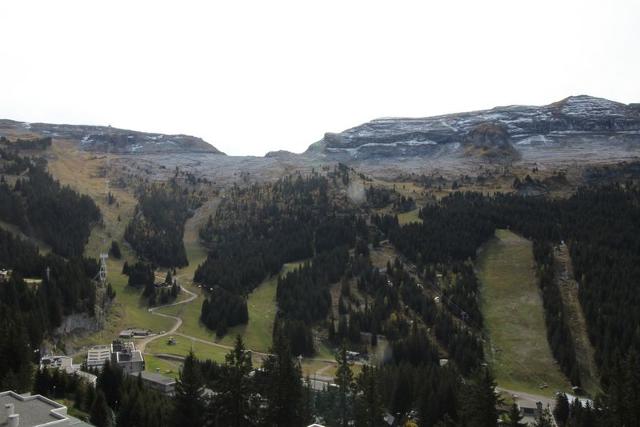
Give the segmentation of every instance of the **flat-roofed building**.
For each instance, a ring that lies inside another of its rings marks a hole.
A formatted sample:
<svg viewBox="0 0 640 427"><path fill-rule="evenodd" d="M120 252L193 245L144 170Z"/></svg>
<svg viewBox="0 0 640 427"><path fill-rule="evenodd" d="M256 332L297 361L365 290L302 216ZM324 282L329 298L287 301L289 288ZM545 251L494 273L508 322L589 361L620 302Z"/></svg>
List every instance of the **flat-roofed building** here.
<svg viewBox="0 0 640 427"><path fill-rule="evenodd" d="M88 368L101 370L106 360L111 360L111 346L107 345L98 345L90 348L87 353L87 366Z"/></svg>
<svg viewBox="0 0 640 427"><path fill-rule="evenodd" d="M68 371L68 369L73 367L73 361L72 357L68 356L63 356L50 355L44 356L40 359L40 368L56 368L63 369Z"/></svg>
<svg viewBox="0 0 640 427"><path fill-rule="evenodd" d="M147 371L140 372L140 375L144 385L150 388L160 392L168 396L172 396L175 394L175 390L176 380L173 378L165 376L161 374Z"/></svg>
<svg viewBox="0 0 640 427"><path fill-rule="evenodd" d="M131 341L113 340L111 347L111 362L119 366L126 374L135 374L144 370L145 365L143 356L141 351L135 349L135 344Z"/></svg>
<svg viewBox="0 0 640 427"><path fill-rule="evenodd" d="M40 427L44 426L51 427L92 427L92 425L70 416L67 413L67 407L59 403L40 395L19 394L12 391L0 392L0 426L17 427Z"/></svg>
<svg viewBox="0 0 640 427"><path fill-rule="evenodd" d="M125 350L112 353L112 361L116 364L127 374L135 374L144 371L145 365L144 359L140 350L133 350L125 349Z"/></svg>
<svg viewBox="0 0 640 427"><path fill-rule="evenodd" d="M151 332L151 331L147 329L131 328L120 331L119 338L123 339L127 339L150 336Z"/></svg>

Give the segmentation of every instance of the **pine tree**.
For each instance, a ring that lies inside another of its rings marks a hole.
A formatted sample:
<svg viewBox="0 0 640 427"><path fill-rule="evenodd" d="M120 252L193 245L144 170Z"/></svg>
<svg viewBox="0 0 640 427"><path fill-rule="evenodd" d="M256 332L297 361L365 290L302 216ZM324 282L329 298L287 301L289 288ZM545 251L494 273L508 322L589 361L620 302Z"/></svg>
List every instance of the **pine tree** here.
<svg viewBox="0 0 640 427"><path fill-rule="evenodd" d="M339 408L342 427L346 427L348 425L350 418L350 410L349 399L353 386L353 374L348 362L346 346L343 341L343 343L336 358L338 365L336 372L336 384L338 385L339 393Z"/></svg>
<svg viewBox="0 0 640 427"><path fill-rule="evenodd" d="M84 381L80 380L77 385L74 395L74 407L82 411L85 407L85 403L87 394L87 388L92 388L92 386L88 386Z"/></svg>
<svg viewBox="0 0 640 427"><path fill-rule="evenodd" d="M566 425L569 417L570 407L568 399L565 393L558 393L556 397L556 402L555 407L553 411L553 414L556 420L561 427Z"/></svg>
<svg viewBox="0 0 640 427"><path fill-rule="evenodd" d="M356 396L354 408L355 423L356 427L376 427L381 425L383 421L383 414L382 403L376 369L367 365L363 365L361 373L358 376L356 382Z"/></svg>
<svg viewBox="0 0 640 427"><path fill-rule="evenodd" d="M523 419L523 417L520 413L520 411L516 403L513 403L510 409L508 414L509 420L507 425L511 427L522 427L527 426L525 425L527 424L519 422Z"/></svg>
<svg viewBox="0 0 640 427"><path fill-rule="evenodd" d="M274 338L271 354L266 360L263 365L265 379L263 392L266 402L266 406L262 425L284 427L297 427L303 424L304 419L303 402L303 389L301 377L301 369L298 363L294 361L288 341L279 329Z"/></svg>
<svg viewBox="0 0 640 427"><path fill-rule="evenodd" d="M51 388L51 380L50 375L48 369L39 369L36 371L33 390L34 394L39 394L44 396L48 396Z"/></svg>
<svg viewBox="0 0 640 427"><path fill-rule="evenodd" d="M122 256L121 251L119 245L117 241L112 241L109 253L113 258L117 259L121 259Z"/></svg>
<svg viewBox="0 0 640 427"><path fill-rule="evenodd" d="M174 406L172 420L172 425L176 427L184 427L186 419L189 425L195 427L200 427L204 425L205 402L202 396L204 387L202 377L197 360L192 350L190 351L185 359L177 381L175 389Z"/></svg>
<svg viewBox="0 0 640 427"><path fill-rule="evenodd" d="M106 360L102 370L98 376L96 384L96 388L101 390L105 398L107 403L111 408L116 409L120 396L121 387L123 380L123 374L121 369L117 366L111 364L109 360Z"/></svg>
<svg viewBox="0 0 640 427"><path fill-rule="evenodd" d="M548 409L544 409L537 419L534 425L534 427L554 427L554 423L550 412Z"/></svg>
<svg viewBox="0 0 640 427"><path fill-rule="evenodd" d="M113 427L113 415L112 411L109 407L106 400L105 395L101 390L97 390L95 398L90 410L90 422L97 427Z"/></svg>
<svg viewBox="0 0 640 427"><path fill-rule="evenodd" d="M471 427L496 427L498 416L496 406L499 402L495 390L496 384L492 376L488 370L484 369L475 375L465 386L462 391L461 419L466 426Z"/></svg>
<svg viewBox="0 0 640 427"><path fill-rule="evenodd" d="M215 385L216 394L209 404L209 412L211 417L217 419L217 425L222 425L236 427L244 426L255 420L258 403L255 402L252 383L249 375L252 370L251 353L245 349L242 339L238 334L233 349L226 355L224 364L221 369L220 376Z"/></svg>

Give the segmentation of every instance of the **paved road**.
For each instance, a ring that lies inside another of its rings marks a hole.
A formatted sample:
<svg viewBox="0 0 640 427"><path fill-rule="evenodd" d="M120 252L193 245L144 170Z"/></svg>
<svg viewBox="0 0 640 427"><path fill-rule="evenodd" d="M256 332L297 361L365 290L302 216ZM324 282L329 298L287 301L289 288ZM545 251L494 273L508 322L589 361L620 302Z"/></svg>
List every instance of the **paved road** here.
<svg viewBox="0 0 640 427"><path fill-rule="evenodd" d="M136 346L143 354L147 344L159 338L173 334L179 329L183 322L181 318L158 312L156 311L160 309L179 305L189 303L197 298L198 295L181 286L181 291L186 293L190 296L183 300L169 304L154 307L149 309L148 311L155 315L175 320L174 325L166 332L141 339L136 342Z"/></svg>
<svg viewBox="0 0 640 427"><path fill-rule="evenodd" d="M528 403L532 403L535 405L536 402L542 402L544 408L546 408L548 405L550 409L553 409L555 405L555 399L549 397L538 395L533 394L520 391L508 389L500 387L496 387L497 391L503 392L513 396L516 395L518 402Z"/></svg>
<svg viewBox="0 0 640 427"><path fill-rule="evenodd" d="M497 391L506 393L514 396L514 400L519 406L523 405L527 407L535 407L537 402L542 402L543 408L547 408L551 411L553 411L555 404L555 399L544 396L508 389L500 387L496 387ZM557 426L555 420L552 416L552 420L555 426Z"/></svg>

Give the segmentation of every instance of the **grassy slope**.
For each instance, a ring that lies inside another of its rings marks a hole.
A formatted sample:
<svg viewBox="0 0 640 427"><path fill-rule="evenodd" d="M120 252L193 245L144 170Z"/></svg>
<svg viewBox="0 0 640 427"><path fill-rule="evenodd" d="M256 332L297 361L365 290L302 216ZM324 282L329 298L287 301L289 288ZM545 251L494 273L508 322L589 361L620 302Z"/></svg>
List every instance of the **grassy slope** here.
<svg viewBox="0 0 640 427"><path fill-rule="evenodd" d="M419 212L419 208L416 208L416 209L406 212L398 214L398 221L400 225L404 225L413 222L422 222L422 219L418 217Z"/></svg>
<svg viewBox="0 0 640 427"><path fill-rule="evenodd" d="M89 194L100 208L104 218L104 224L94 227L85 250L85 256L96 257L106 251L112 240L119 241L123 255L123 260L108 259L109 280L117 294L116 299L103 330L86 336L68 338L67 345L75 350L78 361L83 356L85 348L92 345L106 343L117 337L119 331L127 327L147 328L157 332L170 329L174 320L152 315L140 301L139 291L126 287L127 279L121 272L124 261L134 262L136 255L123 240L124 228L133 214L136 202L131 189L108 188L115 196L118 204L107 205L107 190L104 178L100 176L100 170L107 165L106 155L94 155L76 149L73 143L57 140L52 148L49 169L56 179L84 194ZM177 332L212 342L216 336L200 324L199 318L203 295L200 289L191 284L194 271L206 258L206 251L199 242L198 232L210 213L215 212L218 201L212 200L200 209L186 224L184 240L189 265L179 270L177 276L182 285L199 295L193 302L164 309L163 313L179 316L183 319L183 324ZM248 303L250 320L247 325L231 328L229 334L219 341L223 345L231 345L236 334L242 335L248 348L265 353L271 345L273 322L276 311L275 298L276 278L270 278L260 285L249 297ZM155 371L159 367L161 372L171 376L177 374L180 364L153 356L164 353L182 355L193 349L198 357L221 361L229 350L176 335L177 345L168 345L167 340L162 338L149 344L146 349L147 370ZM317 368L326 366L322 362L302 361L305 372L313 373ZM318 350L318 358L333 359L333 353L323 345ZM296 267L299 263L286 264L282 271ZM254 363L259 364L261 359L255 356ZM331 367L324 375L334 372Z"/></svg>
<svg viewBox="0 0 640 427"><path fill-rule="evenodd" d="M597 366L595 362L595 351L589 339L587 329L587 324L578 295L578 285L574 278L571 263L570 255L567 246L563 245L555 249L554 257L554 264L556 271L556 281L559 287L562 300L567 315L566 320L573 336L577 362L580 372L581 382L582 388L588 392L592 397L601 391L599 383L599 374Z"/></svg>
<svg viewBox="0 0 640 427"><path fill-rule="evenodd" d="M107 190L104 177L100 177L100 170L107 165L107 156L97 156L75 149L74 144L66 141L56 140L51 149L52 157L49 161L49 172L63 184L69 185L81 193L91 196L99 207L103 216L103 224L94 227L85 249L85 256L97 258L101 252L106 252L112 240L119 241L123 254L123 260L108 259L108 279L117 293L116 300L103 330L87 336L70 338L67 343L73 348L79 350L83 347L96 344L109 342L118 335L120 330L130 326L151 329L155 331L168 329L172 323L171 320L151 315L139 301L139 292L126 286L127 277L121 274L124 260L133 261L136 257L123 240L124 229L133 212L136 202L134 196L126 189L112 188L108 189L115 195L117 203L111 205L107 204Z"/></svg>
<svg viewBox="0 0 640 427"><path fill-rule="evenodd" d="M22 232L18 226L2 221L0 221L0 228L5 230L17 236L26 241L28 241L35 245L39 250L41 254L47 254L51 252L51 247L43 241L36 238L27 236Z"/></svg>
<svg viewBox="0 0 640 427"><path fill-rule="evenodd" d="M483 248L478 261L479 277L483 285L482 290L483 301L482 307L489 339L486 345L487 357L490 361L499 385L506 388L541 394L551 394L558 390L568 391L571 387L553 358L547 341L542 302L534 270L534 263L531 242L505 230L498 230L495 237ZM548 384L548 388L540 390L540 384Z"/></svg>
<svg viewBox="0 0 640 427"><path fill-rule="evenodd" d="M162 310L163 313L174 315L183 318L183 323L178 332L205 340L214 341L223 345L232 346L236 335L240 334L243 338L246 347L256 351L267 352L271 344L274 318L276 313L276 306L275 297L277 281L276 276L266 280L261 284L248 297L249 322L245 325L240 325L229 329L228 334L221 339L217 339L214 332L208 329L200 323L199 318L203 295L199 288L189 288L200 295L193 303L172 307ZM296 267L297 263L286 264L282 271Z"/></svg>

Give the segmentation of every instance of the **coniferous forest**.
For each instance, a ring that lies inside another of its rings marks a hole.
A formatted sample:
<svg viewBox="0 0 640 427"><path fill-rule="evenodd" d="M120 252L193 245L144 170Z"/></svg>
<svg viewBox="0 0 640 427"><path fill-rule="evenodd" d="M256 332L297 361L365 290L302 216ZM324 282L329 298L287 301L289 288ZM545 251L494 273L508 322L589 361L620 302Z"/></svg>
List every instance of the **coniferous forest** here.
<svg viewBox="0 0 640 427"><path fill-rule="evenodd" d="M81 256L93 225L101 220L100 210L89 196L80 194L68 187L60 185L46 170L46 162L41 159L31 159L0 149L0 158L5 158L9 160L0 171L0 220L16 225L26 234L40 239L52 247L55 252L66 257ZM4 178L5 173L19 176L14 185L10 185Z"/></svg>
<svg viewBox="0 0 640 427"><path fill-rule="evenodd" d="M480 305L481 286L474 270L478 250L500 229L509 229L531 240L550 347L561 370L575 387L582 384L574 341L557 283L554 248L567 245L591 342L594 346L602 390L591 407L574 404L559 393L553 415L560 426L632 425L637 419L640 339L637 332L640 272L640 188L631 182L584 187L565 198L528 197L512 194L453 191L439 200L432 198L419 210L420 221L401 222L397 216L415 208L415 201L387 187L379 189L368 182L360 199L352 194L354 181L367 181L347 166L339 165L306 175L294 174L270 183L248 183L231 187L199 234L209 254L193 275L205 293L198 318L219 339L232 327L249 322L248 297L266 278L275 280L277 312L273 326L272 346L258 369L240 337L222 363L199 359L192 353L184 360L174 398L160 395L108 363L99 373L95 390L77 376L34 368L42 342L53 337L67 315L82 313L95 315L97 262L82 256L91 228L102 219L93 200L57 183L46 171L46 163L3 150L0 219L49 244L54 251L44 256L32 243L0 228L0 268L12 271L0 285L0 341L0 388L34 392L71 402L97 426L183 425L185 416L193 426L305 426L318 420L328 425L381 426L388 415L423 426L496 426L501 401L484 353L484 322ZM188 264L183 240L185 223L204 199L175 178L163 184L144 184L137 189L138 205L124 235L140 259L124 264L123 273L149 306L174 301L181 289L173 280L173 268ZM299 359L316 357L323 347L335 349L335 383L320 390L303 377ZM389 350L375 365L354 365L351 355L374 351L383 339ZM156 265L169 267L164 286L155 282ZM372 255L384 246L393 254L383 265ZM114 258L123 257L115 240L109 249ZM38 285L24 279L38 277ZM20 177L6 181L4 174ZM296 266L282 270L288 262Z"/></svg>
<svg viewBox="0 0 640 427"><path fill-rule="evenodd" d="M98 273L98 266L95 260L82 258L74 258L66 260L56 254L40 255L36 247L4 230L0 230L0 269L13 269L9 280L0 283L0 321L3 326L0 330L0 360L4 361L0 375L0 388L5 389L27 390L31 384L32 364L38 356L41 343L44 337L52 333L63 322L63 317L75 313L87 313L92 315L96 301L95 283L91 280ZM25 282L24 277L42 277L41 283L35 287Z"/></svg>
<svg viewBox="0 0 640 427"><path fill-rule="evenodd" d="M133 217L126 228L124 237L138 254L142 258L162 267L185 267L188 263L183 241L185 223L192 213L201 203L199 197L189 192L189 190L178 185L175 177L167 183L161 184L142 185L138 190L138 203Z"/></svg>

